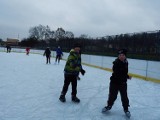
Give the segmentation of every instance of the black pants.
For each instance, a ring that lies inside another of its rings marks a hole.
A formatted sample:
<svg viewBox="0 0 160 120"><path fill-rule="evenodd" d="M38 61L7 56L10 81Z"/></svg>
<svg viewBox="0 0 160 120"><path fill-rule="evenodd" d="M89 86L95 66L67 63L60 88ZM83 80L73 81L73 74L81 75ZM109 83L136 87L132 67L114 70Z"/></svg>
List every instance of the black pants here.
<svg viewBox="0 0 160 120"><path fill-rule="evenodd" d="M11 51L11 49L9 48L7 48L7 53L10 53Z"/></svg>
<svg viewBox="0 0 160 120"><path fill-rule="evenodd" d="M76 96L77 92L77 76L75 75L69 75L71 74L67 75L69 74L64 74L64 79L65 77L64 82L63 88L61 93L62 95L66 95L66 94L68 90L69 85L71 82L72 87L72 91L71 95L74 96Z"/></svg>
<svg viewBox="0 0 160 120"><path fill-rule="evenodd" d="M50 63L50 56L48 54L46 57L46 64Z"/></svg>
<svg viewBox="0 0 160 120"><path fill-rule="evenodd" d="M29 55L29 51L26 51L26 55Z"/></svg>
<svg viewBox="0 0 160 120"><path fill-rule="evenodd" d="M124 110L128 110L129 102L128 96L127 93L127 83L121 84L115 84L110 82L109 92L108 105L112 106L113 105L115 100L117 99L118 91L120 92L121 97L122 105L124 109Z"/></svg>
<svg viewBox="0 0 160 120"><path fill-rule="evenodd" d="M61 55L56 55L56 59L55 62L57 62L57 59L59 64L61 57Z"/></svg>

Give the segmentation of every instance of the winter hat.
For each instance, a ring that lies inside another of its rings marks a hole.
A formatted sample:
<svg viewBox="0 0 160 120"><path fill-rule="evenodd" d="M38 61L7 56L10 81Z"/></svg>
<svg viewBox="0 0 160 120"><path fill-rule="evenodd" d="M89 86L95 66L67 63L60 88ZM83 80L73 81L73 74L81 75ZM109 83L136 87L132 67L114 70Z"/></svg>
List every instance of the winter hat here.
<svg viewBox="0 0 160 120"><path fill-rule="evenodd" d="M120 49L118 52L118 56L120 54L124 54L126 57L127 51L126 49Z"/></svg>

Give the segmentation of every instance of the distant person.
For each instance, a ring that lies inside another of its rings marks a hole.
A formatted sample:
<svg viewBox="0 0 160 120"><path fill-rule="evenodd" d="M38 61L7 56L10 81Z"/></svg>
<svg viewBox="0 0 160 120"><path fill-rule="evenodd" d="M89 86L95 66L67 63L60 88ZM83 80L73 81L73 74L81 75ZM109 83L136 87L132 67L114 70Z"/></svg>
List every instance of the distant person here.
<svg viewBox="0 0 160 120"><path fill-rule="evenodd" d="M7 53L10 53L11 51L11 46L7 45L6 47L7 49Z"/></svg>
<svg viewBox="0 0 160 120"><path fill-rule="evenodd" d="M51 54L51 51L49 47L47 47L43 55L44 56L46 56L46 64L50 63L48 64L52 63L50 61Z"/></svg>
<svg viewBox="0 0 160 120"><path fill-rule="evenodd" d="M30 49L28 46L26 49L26 55L29 55Z"/></svg>
<svg viewBox="0 0 160 120"><path fill-rule="evenodd" d="M109 111L112 107L117 97L118 92L120 92L122 104L125 114L130 117L130 112L128 108L129 106L129 101L127 93L127 79L131 79L131 76L128 75L128 62L126 58L126 56L127 50L123 49L122 49L118 51L118 57L113 63L113 69L112 67L113 72L111 77L110 78L109 94L107 103L107 107L106 105L102 110L102 112L104 112Z"/></svg>
<svg viewBox="0 0 160 120"><path fill-rule="evenodd" d="M59 45L56 50L56 55L55 64L56 64L58 60L58 65L60 62L61 57L62 59L63 53L61 49Z"/></svg>
<svg viewBox="0 0 160 120"><path fill-rule="evenodd" d="M66 102L66 100L65 96L68 90L69 85L71 82L72 87L71 100L74 102L79 103L80 101L80 100L77 96L77 77L79 72L81 72L82 76L83 75L85 74L85 70L83 69L81 64L78 59L79 59L80 55L79 56L80 46L79 44L75 44L73 49L71 50L67 59L66 64L64 70L64 83L61 93L59 100L62 102Z"/></svg>

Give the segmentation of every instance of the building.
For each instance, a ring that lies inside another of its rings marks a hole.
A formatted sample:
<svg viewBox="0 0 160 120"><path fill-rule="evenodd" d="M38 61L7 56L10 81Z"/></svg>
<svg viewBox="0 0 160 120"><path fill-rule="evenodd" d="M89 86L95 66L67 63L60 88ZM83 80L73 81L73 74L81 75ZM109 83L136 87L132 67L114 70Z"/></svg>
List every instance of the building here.
<svg viewBox="0 0 160 120"><path fill-rule="evenodd" d="M6 43L6 45L14 46L18 46L19 40L17 39L7 38Z"/></svg>

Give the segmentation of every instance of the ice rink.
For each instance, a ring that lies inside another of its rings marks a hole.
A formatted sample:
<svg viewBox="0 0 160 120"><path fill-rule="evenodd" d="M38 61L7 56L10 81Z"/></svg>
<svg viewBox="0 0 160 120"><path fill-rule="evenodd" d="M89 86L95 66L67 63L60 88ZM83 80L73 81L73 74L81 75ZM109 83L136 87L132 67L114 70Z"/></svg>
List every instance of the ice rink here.
<svg viewBox="0 0 160 120"><path fill-rule="evenodd" d="M101 110L106 104L108 96L109 80L111 73L103 70L82 65L86 72L85 76L80 76L81 80L78 83L78 92L77 96L80 98L81 102L78 104L73 103L71 100L71 86L66 96L66 103L60 103L59 98L61 92L64 80L64 76L63 71L65 65L65 61L61 61L59 65L54 63L55 59L51 57L51 64L45 64L46 61L44 56L36 54L31 54L28 56L23 53L10 53L0 52L0 120L125 120L126 118L124 114L119 94L115 103L110 112L106 114L102 114ZM145 81L134 78L132 80L128 80L128 93L130 104L131 120L160 120L160 84Z"/></svg>

